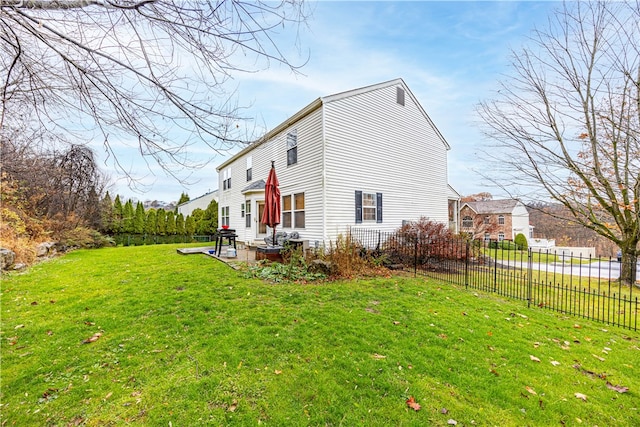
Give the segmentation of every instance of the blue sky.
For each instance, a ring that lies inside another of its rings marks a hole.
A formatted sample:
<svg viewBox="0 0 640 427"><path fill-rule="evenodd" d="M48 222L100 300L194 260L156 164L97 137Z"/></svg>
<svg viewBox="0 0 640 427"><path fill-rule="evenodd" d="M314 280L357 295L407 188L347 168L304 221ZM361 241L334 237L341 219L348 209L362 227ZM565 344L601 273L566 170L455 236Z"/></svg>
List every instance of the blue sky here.
<svg viewBox="0 0 640 427"><path fill-rule="evenodd" d="M559 3L502 1L497 2L435 1L370 2L366 1L346 2L322 1L309 5L313 13L296 40L296 34L285 27L276 37L293 64L308 61L297 76L287 68L277 65L258 73L235 75L229 86L229 90L235 90L238 104L249 107L241 114L255 119L246 125L251 132L260 132L274 127L316 98L400 77L406 82L452 148L449 152L449 183L463 195L488 191L499 197L499 191L486 185L476 171L485 167L476 154L490 142L481 134L474 108L482 100L490 98L500 79L508 70L510 48L516 50L524 44L532 29L546 26L549 16ZM194 198L217 188L216 166L233 154L217 155L207 167L183 176L191 183L185 186L153 166L150 173L142 160L137 160L135 154L123 152L124 157L146 187L146 192L136 192L127 187L126 181L111 173L116 183L113 193L144 200L176 201L182 191ZM200 149L203 160L214 155L203 147L193 147L196 154Z"/></svg>

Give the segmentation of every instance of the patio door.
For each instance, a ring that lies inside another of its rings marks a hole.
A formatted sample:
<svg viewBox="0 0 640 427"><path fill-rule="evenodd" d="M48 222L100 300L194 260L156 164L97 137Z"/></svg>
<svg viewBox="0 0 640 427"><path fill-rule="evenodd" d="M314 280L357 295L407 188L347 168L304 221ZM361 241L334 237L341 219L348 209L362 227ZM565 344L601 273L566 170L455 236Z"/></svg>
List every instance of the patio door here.
<svg viewBox="0 0 640 427"><path fill-rule="evenodd" d="M267 225L262 223L261 219L263 215L265 207L265 202L263 201L259 201L257 202L258 206L258 215L256 219L257 223L258 223L257 232L257 236L255 236L259 239L264 239L267 235Z"/></svg>

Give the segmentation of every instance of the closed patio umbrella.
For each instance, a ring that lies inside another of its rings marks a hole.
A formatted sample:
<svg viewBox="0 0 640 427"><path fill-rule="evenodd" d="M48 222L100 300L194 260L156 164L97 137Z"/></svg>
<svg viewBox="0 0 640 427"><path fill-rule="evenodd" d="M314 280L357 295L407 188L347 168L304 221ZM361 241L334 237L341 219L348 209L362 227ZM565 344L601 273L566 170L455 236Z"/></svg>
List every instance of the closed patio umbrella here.
<svg viewBox="0 0 640 427"><path fill-rule="evenodd" d="M281 207L279 184L276 174L274 163L272 160L272 164L265 186L265 206L261 222L262 223L267 225L273 229L273 245L276 246L276 226L280 223Z"/></svg>

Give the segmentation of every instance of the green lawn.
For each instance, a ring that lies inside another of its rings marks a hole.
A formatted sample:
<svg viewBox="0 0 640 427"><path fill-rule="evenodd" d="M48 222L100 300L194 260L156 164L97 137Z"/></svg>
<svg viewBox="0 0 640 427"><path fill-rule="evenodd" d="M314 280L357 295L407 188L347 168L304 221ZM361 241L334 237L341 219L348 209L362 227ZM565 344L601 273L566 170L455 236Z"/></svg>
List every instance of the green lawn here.
<svg viewBox="0 0 640 427"><path fill-rule="evenodd" d="M159 426L230 425L315 426L321 425L416 426L453 424L514 426L533 425L640 425L640 342L638 333L538 309L528 309L523 302L505 300L495 295L477 293L424 278L398 277L315 284L269 284L250 278L205 255L177 256L175 244L79 251L36 266L24 273L5 275L2 279L1 357L1 425L146 425ZM422 408L417 412L405 402L412 395ZM103 333L94 342L82 343L97 333Z"/></svg>

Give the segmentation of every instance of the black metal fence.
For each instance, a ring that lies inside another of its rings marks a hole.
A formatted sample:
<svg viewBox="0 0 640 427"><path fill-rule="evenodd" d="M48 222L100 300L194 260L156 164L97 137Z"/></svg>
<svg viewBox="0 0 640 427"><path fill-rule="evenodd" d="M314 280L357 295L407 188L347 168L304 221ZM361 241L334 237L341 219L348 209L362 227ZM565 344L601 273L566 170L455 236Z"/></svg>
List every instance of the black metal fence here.
<svg viewBox="0 0 640 427"><path fill-rule="evenodd" d="M637 330L639 308L637 287L622 283L619 279L622 266L617 258L599 258L549 250L520 250L512 241L472 241L457 237L444 239L420 236L416 233L387 232L367 229L350 229L351 240L376 256L382 257L387 264L418 274L449 282L469 288L494 293L507 297L527 301L528 306L534 306L630 329ZM635 265L636 275L633 280L640 278L640 265Z"/></svg>
<svg viewBox="0 0 640 427"><path fill-rule="evenodd" d="M196 235L192 236L182 235L163 235L141 234L126 234L116 234L112 236L115 244L125 246L134 246L160 244L184 243L201 242L211 242L215 241L215 235Z"/></svg>

